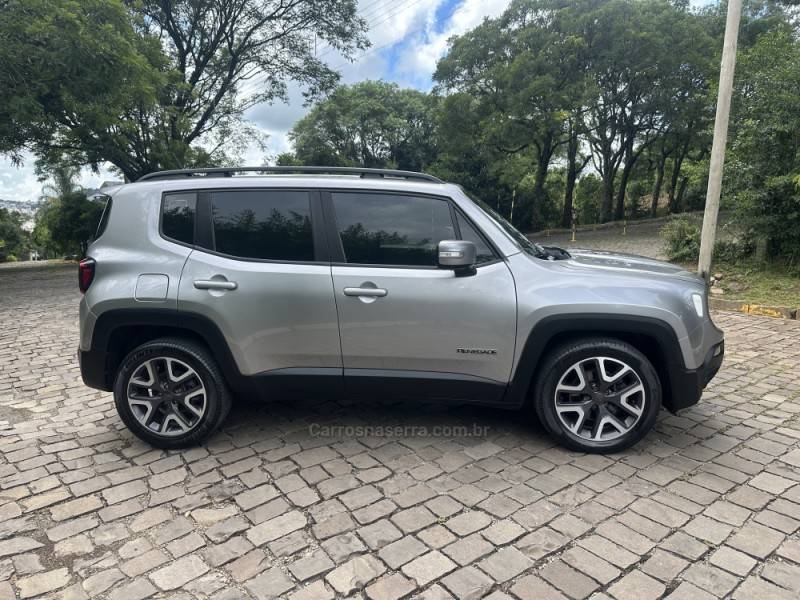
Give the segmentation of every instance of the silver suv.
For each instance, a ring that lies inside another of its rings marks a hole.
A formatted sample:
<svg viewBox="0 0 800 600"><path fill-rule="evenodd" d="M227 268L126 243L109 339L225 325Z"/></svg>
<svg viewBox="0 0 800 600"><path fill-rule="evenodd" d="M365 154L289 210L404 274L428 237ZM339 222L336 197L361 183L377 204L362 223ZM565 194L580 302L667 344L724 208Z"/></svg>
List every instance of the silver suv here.
<svg viewBox="0 0 800 600"><path fill-rule="evenodd" d="M425 174L375 169L258 167L250 169L205 169L155 173L111 192L97 235L80 267L80 366L86 385L112 392L122 421L140 438L163 449L201 443L224 421L234 393L317 394L467 402L503 408L532 408L548 432L567 447L586 452L612 452L632 445L651 429L662 406L672 411L693 405L721 365L724 351L723 334L709 319L706 286L697 276L670 264L634 256L549 247L532 243L489 207L470 197L458 186Z"/></svg>

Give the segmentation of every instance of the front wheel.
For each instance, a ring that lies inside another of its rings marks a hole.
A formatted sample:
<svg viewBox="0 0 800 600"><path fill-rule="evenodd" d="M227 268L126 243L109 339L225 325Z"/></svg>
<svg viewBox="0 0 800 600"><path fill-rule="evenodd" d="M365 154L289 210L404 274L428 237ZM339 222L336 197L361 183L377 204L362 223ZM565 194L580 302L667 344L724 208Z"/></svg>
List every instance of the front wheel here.
<svg viewBox="0 0 800 600"><path fill-rule="evenodd" d="M648 433L655 423L661 406L661 386L657 373L647 358L630 344L611 338L589 338L571 342L558 347L546 358L534 391L534 406L539 419L551 435L570 448L584 452L601 453L618 451L633 445Z"/></svg>
<svg viewBox="0 0 800 600"><path fill-rule="evenodd" d="M218 366L204 347L189 340L165 338L145 343L134 350L122 361L115 380L114 393L116 408L123 421L136 436L154 446L165 449L180 448L198 444L212 434L226 417L231 405L231 396Z"/></svg>

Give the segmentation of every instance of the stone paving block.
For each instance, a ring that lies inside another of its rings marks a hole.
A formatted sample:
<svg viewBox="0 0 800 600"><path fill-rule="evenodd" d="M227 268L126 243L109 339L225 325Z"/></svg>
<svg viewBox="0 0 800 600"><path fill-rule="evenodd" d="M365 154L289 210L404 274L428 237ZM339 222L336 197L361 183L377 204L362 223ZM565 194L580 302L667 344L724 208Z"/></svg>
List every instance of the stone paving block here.
<svg viewBox="0 0 800 600"><path fill-rule="evenodd" d="M270 600L283 597L286 592L294 587L292 580L277 567L273 567L247 582L245 586L252 596L258 600Z"/></svg>
<svg viewBox="0 0 800 600"><path fill-rule="evenodd" d="M306 516L298 511L292 511L283 515L262 523L253 527L247 531L246 536L254 545L258 546L277 539L306 526L307 522Z"/></svg>
<svg viewBox="0 0 800 600"><path fill-rule="evenodd" d="M432 581L440 578L457 567L455 563L439 551L434 550L413 560L402 567L402 572L411 579L415 580L418 586L424 586Z"/></svg>
<svg viewBox="0 0 800 600"><path fill-rule="evenodd" d="M564 593L573 598L581 600L588 597L601 586L598 583L580 572L575 570L561 560L557 559L548 563L538 571L538 575L543 579L550 583L554 588Z"/></svg>
<svg viewBox="0 0 800 600"><path fill-rule="evenodd" d="M495 546L477 534L472 535L454 542L446 547L442 548L442 552L460 565L467 565L488 554L495 550Z"/></svg>
<svg viewBox="0 0 800 600"><path fill-rule="evenodd" d="M513 595L521 600L567 600L567 597L538 577L534 575L529 575L522 578L513 585L510 589Z"/></svg>
<svg viewBox="0 0 800 600"><path fill-rule="evenodd" d="M698 587L718 597L724 597L732 591L739 581L736 577L712 565L704 563L695 563L688 568L682 575L683 579L692 583Z"/></svg>
<svg viewBox="0 0 800 600"><path fill-rule="evenodd" d="M360 589L385 572L386 568L382 562L372 555L362 555L354 558L341 565L326 575L325 580L338 592L342 594L348 594L355 590Z"/></svg>
<svg viewBox="0 0 800 600"><path fill-rule="evenodd" d="M154 572L149 577L154 584L160 589L164 591L173 590L181 587L204 574L208 571L208 566L197 556L191 555L177 560L170 564Z"/></svg>
<svg viewBox="0 0 800 600"><path fill-rule="evenodd" d="M66 568L58 568L53 570L21 578L17 580L16 585L19 591L19 597L22 599L29 598L57 590L64 587L70 582L71 578L70 574Z"/></svg>
<svg viewBox="0 0 800 600"><path fill-rule="evenodd" d="M577 570L587 575L602 585L606 585L618 577L622 571L601 558L584 549L577 546L574 546L560 555L560 559Z"/></svg>
<svg viewBox="0 0 800 600"><path fill-rule="evenodd" d="M323 550L318 550L310 555L301 558L288 566L289 570L295 578L302 582L328 571L336 566Z"/></svg>
<svg viewBox="0 0 800 600"><path fill-rule="evenodd" d="M460 600L478 600L485 597L487 592L494 586L494 581L479 570L471 566L467 566L460 569L443 578L441 583Z"/></svg>
<svg viewBox="0 0 800 600"><path fill-rule="evenodd" d="M654 600L661 597L666 589L662 583L654 579L639 571L632 571L610 587L608 591L610 595L619 600Z"/></svg>
<svg viewBox="0 0 800 600"><path fill-rule="evenodd" d="M409 594L415 589L415 585L408 579L399 573L396 573L382 577L367 587L365 591L367 596L371 600L397 600Z"/></svg>
<svg viewBox="0 0 800 600"><path fill-rule="evenodd" d="M784 538L783 534L764 526L754 523L749 523L731 537L727 542L730 546L745 553L760 559L764 559L770 554L783 542Z"/></svg>
<svg viewBox="0 0 800 600"><path fill-rule="evenodd" d="M409 535L391 543L381 548L378 553L379 558L388 565L391 569L396 570L408 562L428 551L427 547L417 539Z"/></svg>
<svg viewBox="0 0 800 600"><path fill-rule="evenodd" d="M503 583L515 577L533 565L533 561L517 549L513 547L507 547L499 550L478 563L478 566L498 583Z"/></svg>

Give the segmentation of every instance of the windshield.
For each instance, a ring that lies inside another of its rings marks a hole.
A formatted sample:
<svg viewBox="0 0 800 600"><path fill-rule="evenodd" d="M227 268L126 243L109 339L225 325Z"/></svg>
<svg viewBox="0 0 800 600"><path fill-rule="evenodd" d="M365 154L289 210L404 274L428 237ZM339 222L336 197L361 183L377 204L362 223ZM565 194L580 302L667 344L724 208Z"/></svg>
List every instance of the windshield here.
<svg viewBox="0 0 800 600"><path fill-rule="evenodd" d="M494 221L505 231L506 231L521 250L538 257L545 257L549 255L540 245L530 240L490 206L472 194L469 194L462 189L466 195Z"/></svg>

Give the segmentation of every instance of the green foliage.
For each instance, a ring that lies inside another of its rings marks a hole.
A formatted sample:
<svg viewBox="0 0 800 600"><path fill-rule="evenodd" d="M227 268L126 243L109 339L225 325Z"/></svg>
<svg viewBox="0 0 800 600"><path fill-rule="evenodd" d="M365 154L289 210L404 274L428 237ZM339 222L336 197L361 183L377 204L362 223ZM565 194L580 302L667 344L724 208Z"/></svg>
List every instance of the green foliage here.
<svg viewBox="0 0 800 600"><path fill-rule="evenodd" d="M40 231L34 237L45 242L44 246L63 255L70 255L85 256L86 250L96 231L104 206L102 202L89 200L83 191L72 191L58 197L45 200L38 211L36 228Z"/></svg>
<svg viewBox="0 0 800 600"><path fill-rule="evenodd" d="M412 89L401 89L395 84L378 81L366 81L350 86L341 86L311 110L308 115L296 123L289 135L295 146L294 160L282 155L279 162L296 161L302 164L334 166L354 166L424 170L430 165L435 156L436 125L435 116L437 98Z"/></svg>
<svg viewBox="0 0 800 600"><path fill-rule="evenodd" d="M783 257L790 262L800 262L800 133L800 40L797 32L784 27L766 32L757 39L754 45L743 53L738 65L729 157L726 167L725 193L739 220L750 228L753 237L767 240L770 255Z"/></svg>
<svg viewBox="0 0 800 600"><path fill-rule="evenodd" d="M6 209L0 208L0 262L14 261L27 250L28 244L28 236L22 228L24 216L20 213L10 211Z"/></svg>
<svg viewBox="0 0 800 600"><path fill-rule="evenodd" d="M679 216L671 219L662 228L660 232L665 241L666 253L669 260L684 263L692 262L698 260L700 247L701 228L697 222L685 216Z"/></svg>

